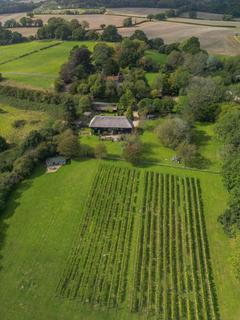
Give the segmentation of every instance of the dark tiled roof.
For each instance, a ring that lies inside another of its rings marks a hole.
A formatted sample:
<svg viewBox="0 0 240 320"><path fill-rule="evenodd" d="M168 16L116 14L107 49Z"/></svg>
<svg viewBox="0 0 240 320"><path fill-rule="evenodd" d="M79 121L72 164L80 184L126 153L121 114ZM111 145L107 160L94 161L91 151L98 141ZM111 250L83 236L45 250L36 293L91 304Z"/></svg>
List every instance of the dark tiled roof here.
<svg viewBox="0 0 240 320"><path fill-rule="evenodd" d="M95 116L91 121L89 125L90 128L116 128L127 129L131 129L133 128L133 124L132 123L129 119L124 116Z"/></svg>

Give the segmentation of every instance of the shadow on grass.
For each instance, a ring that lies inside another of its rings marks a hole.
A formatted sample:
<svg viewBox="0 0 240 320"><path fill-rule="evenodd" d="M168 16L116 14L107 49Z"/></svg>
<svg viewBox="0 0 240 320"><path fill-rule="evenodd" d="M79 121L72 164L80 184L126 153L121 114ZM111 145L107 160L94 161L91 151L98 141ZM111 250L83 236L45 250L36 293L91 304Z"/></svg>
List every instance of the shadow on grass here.
<svg viewBox="0 0 240 320"><path fill-rule="evenodd" d="M12 191L7 200L7 203L5 209L1 212L0 213L0 272L2 269L1 260L3 257L1 253L4 247L7 235L8 227L9 229L9 224L7 220L12 216L14 215L16 209L19 205L19 200L24 192L29 189L32 185L34 181L34 179L44 174L46 170L43 166L38 166L35 170L31 177L26 179L22 182Z"/></svg>
<svg viewBox="0 0 240 320"><path fill-rule="evenodd" d="M193 139L196 145L201 146L207 145L211 139L211 138L206 132L202 130L197 129L194 131L194 135Z"/></svg>

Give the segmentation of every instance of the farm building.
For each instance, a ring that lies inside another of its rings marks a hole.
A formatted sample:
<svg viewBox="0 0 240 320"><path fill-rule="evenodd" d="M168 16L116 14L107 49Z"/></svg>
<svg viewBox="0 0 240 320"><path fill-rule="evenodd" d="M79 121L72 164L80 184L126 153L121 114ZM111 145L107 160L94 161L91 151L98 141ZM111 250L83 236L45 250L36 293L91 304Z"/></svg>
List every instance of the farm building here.
<svg viewBox="0 0 240 320"><path fill-rule="evenodd" d="M131 133L133 129L133 125L132 123L127 117L123 116L95 116L91 121L89 125L89 126L95 134L114 134Z"/></svg>
<svg viewBox="0 0 240 320"><path fill-rule="evenodd" d="M95 111L100 112L115 112L117 111L117 107L116 104L112 103L104 102L93 102L93 107Z"/></svg>

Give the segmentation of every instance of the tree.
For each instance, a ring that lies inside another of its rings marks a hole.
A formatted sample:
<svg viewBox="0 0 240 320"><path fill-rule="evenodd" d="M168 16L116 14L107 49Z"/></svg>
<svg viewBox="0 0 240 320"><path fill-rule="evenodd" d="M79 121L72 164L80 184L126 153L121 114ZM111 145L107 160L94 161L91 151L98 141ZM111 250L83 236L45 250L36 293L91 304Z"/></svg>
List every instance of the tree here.
<svg viewBox="0 0 240 320"><path fill-rule="evenodd" d="M234 147L234 149L238 149L240 146L240 112L239 108L232 108L227 110L225 111L227 112L222 113L216 125L216 129L215 129L219 140L221 140L226 145L230 145Z"/></svg>
<svg viewBox="0 0 240 320"><path fill-rule="evenodd" d="M136 100L132 92L128 89L120 98L118 105L119 111L122 113L124 113L128 108L129 107L133 108L136 104Z"/></svg>
<svg viewBox="0 0 240 320"><path fill-rule="evenodd" d="M190 12L189 10L188 16L189 14L189 18L193 19L197 19L198 15L197 16L197 11L193 10L191 10Z"/></svg>
<svg viewBox="0 0 240 320"><path fill-rule="evenodd" d="M114 49L110 46L106 44L102 43L98 43L94 48L93 55L92 53L92 58L94 63L98 69L102 69L107 63L108 65L109 59L110 59L113 57L114 53Z"/></svg>
<svg viewBox="0 0 240 320"><path fill-rule="evenodd" d="M54 88L56 92L63 92L65 88L65 84L63 80L58 78L57 78L54 83Z"/></svg>
<svg viewBox="0 0 240 320"><path fill-rule="evenodd" d="M180 146L179 144L176 150L177 152L177 157L184 162L185 165L192 165L195 161L197 157L197 149L196 145L192 144L190 144L184 141L185 142L180 143Z"/></svg>
<svg viewBox="0 0 240 320"><path fill-rule="evenodd" d="M167 74L161 73L160 73L155 80L152 86L153 89L157 91L158 95L168 95L170 93L170 89L169 76Z"/></svg>
<svg viewBox="0 0 240 320"><path fill-rule="evenodd" d="M86 110L87 111L91 110L92 102L91 98L87 95L84 95L80 97L78 106L77 111L79 114L83 114Z"/></svg>
<svg viewBox="0 0 240 320"><path fill-rule="evenodd" d="M118 31L117 27L113 25L108 25L110 26L105 27L102 34L102 39L103 41L112 42L117 42L121 40L121 36L118 32Z"/></svg>
<svg viewBox="0 0 240 320"><path fill-rule="evenodd" d="M156 128L156 132L157 136L161 141L164 146L171 148L176 149L179 144L184 141L188 142L188 144L191 140L192 135L190 126L189 126L187 122L179 118L175 117L176 118L169 118L167 119L161 124Z"/></svg>
<svg viewBox="0 0 240 320"><path fill-rule="evenodd" d="M124 19L123 22L123 26L125 27L129 27L133 26L132 17L128 17Z"/></svg>
<svg viewBox="0 0 240 320"><path fill-rule="evenodd" d="M141 30L135 30L133 34L131 35L130 39L133 40L137 40L142 41L146 43L148 42L148 39L146 33Z"/></svg>
<svg viewBox="0 0 240 320"><path fill-rule="evenodd" d="M189 53L194 54L198 53L201 49L199 38L195 37L191 37L182 43L181 46L180 46L183 51Z"/></svg>
<svg viewBox="0 0 240 320"><path fill-rule="evenodd" d="M158 37L158 38L149 39L148 43L151 49L157 50L161 50L159 49L164 45L164 41L163 39Z"/></svg>
<svg viewBox="0 0 240 320"><path fill-rule="evenodd" d="M175 50L174 50L168 55L167 59L167 63L166 61L167 66L173 70L174 70L183 64L184 60L184 56L183 56L182 52Z"/></svg>
<svg viewBox="0 0 240 320"><path fill-rule="evenodd" d="M8 145L5 139L5 137L4 139L1 135L0 138L0 153L4 151L8 148Z"/></svg>
<svg viewBox="0 0 240 320"><path fill-rule="evenodd" d="M64 156L68 159L75 158L79 156L80 149L80 145L78 137L73 132L71 129L67 129L67 130L60 134L57 139L57 151L58 151L60 155Z"/></svg>
<svg viewBox="0 0 240 320"><path fill-rule="evenodd" d="M95 156L97 159L101 159L106 157L107 153L107 151L106 147L104 143L100 143L96 145L95 150Z"/></svg>
<svg viewBox="0 0 240 320"><path fill-rule="evenodd" d="M139 63L140 59L144 56L144 54L146 47L145 43L141 42L137 40L131 40L127 38L121 42L121 45L117 48L117 52L116 54L118 57L120 67L124 68L127 67L131 68L136 67Z"/></svg>
<svg viewBox="0 0 240 320"><path fill-rule="evenodd" d="M143 147L141 142L139 136L138 136L134 134L128 137L126 143L124 144L123 151L122 155L125 160L135 165L140 162L141 158L142 150L143 152Z"/></svg>
<svg viewBox="0 0 240 320"><path fill-rule="evenodd" d="M183 111L183 113L188 117L190 113L196 121L203 121L210 122L214 120L217 114L218 104L219 102L223 101L225 92L225 90L222 83L218 83L217 79L196 77L192 79L192 80L187 90L187 102Z"/></svg>

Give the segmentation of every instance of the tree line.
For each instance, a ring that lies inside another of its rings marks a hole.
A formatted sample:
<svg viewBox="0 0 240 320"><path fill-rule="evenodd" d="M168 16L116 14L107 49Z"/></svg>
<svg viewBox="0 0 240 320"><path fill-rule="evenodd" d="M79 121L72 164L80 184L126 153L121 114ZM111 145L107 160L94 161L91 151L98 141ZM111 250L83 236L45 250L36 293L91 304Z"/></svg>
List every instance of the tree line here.
<svg viewBox="0 0 240 320"><path fill-rule="evenodd" d="M24 12L31 12L36 8L41 5L41 2L37 3L31 2L25 2L13 1L3 0L2 2L1 0L0 13L1 14L13 13Z"/></svg>
<svg viewBox="0 0 240 320"><path fill-rule="evenodd" d="M230 14L234 16L240 16L240 4L238 0L227 0L223 1L215 0L211 0L207 1L203 0L195 0L191 1L187 0L171 0L173 1L165 0L90 0L57 0L58 4L64 7L83 7L87 8L92 7L145 7L168 8L175 8L183 10L184 12L191 11L202 11L220 13Z"/></svg>

